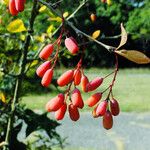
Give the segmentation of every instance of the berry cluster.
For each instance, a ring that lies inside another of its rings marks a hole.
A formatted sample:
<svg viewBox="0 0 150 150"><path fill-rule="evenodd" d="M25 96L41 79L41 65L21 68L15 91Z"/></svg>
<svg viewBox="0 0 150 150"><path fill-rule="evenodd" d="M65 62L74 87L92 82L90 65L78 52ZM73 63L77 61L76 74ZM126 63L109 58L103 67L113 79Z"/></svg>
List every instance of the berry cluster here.
<svg viewBox="0 0 150 150"><path fill-rule="evenodd" d="M60 36L53 44L49 44L44 47L40 53L39 56L42 60L47 60L37 68L36 72L38 76L42 78L41 84L45 87L48 87L51 82L53 75L53 71L57 61L58 57L59 50L61 42L61 40L62 36ZM58 80L58 85L60 86L64 86L68 84L73 78L74 72L73 70L69 70L61 76ZM76 54L77 53L79 49L77 43L73 37L70 37L65 39L65 44L67 48L72 54ZM56 52L54 57L50 60L47 59L52 55L55 46L57 46Z"/></svg>
<svg viewBox="0 0 150 150"><path fill-rule="evenodd" d="M93 117L96 118L102 116L103 116L103 125L105 129L109 129L112 128L113 123L113 119L112 115L115 116L119 114L119 105L117 101L113 97L112 93L112 89L116 77L117 69L113 72L102 78L103 77L97 77L93 80L89 81L88 77L84 74L84 71L82 67L82 58L84 57L81 57L75 69L70 69L65 72L57 79L57 83L59 87L67 87L65 91L64 92L59 94L55 97L50 100L46 105L46 110L49 112L55 112L55 117L58 121L63 119L68 108L69 115L71 120L73 121L77 121L80 117L79 110L83 108L86 103L89 107L95 107L92 113ZM36 71L37 75L42 78L41 83L44 87L48 87L52 80L53 76L54 66L55 68L58 57L59 49L62 39L62 33L57 40L52 44L49 44L44 47L41 51L39 55L39 56L42 60L46 61L38 67ZM98 92L94 94L84 102L82 96L81 92L77 86L81 85L82 92L90 92L96 90L103 82L105 78L109 76L114 73L114 77L112 82L109 87L102 92ZM80 50L76 41L73 37L70 37L65 39L65 45L68 50L71 54L75 54ZM107 91L108 89L109 91L108 95L106 99L106 100L99 102L101 100L103 93ZM57 47L56 50L55 55L49 60L48 60L52 55L54 51L55 47ZM110 96L112 97L110 101Z"/></svg>
<svg viewBox="0 0 150 150"><path fill-rule="evenodd" d="M24 6L26 2L26 0L9 0L9 10L11 14L11 15L15 16L19 14L17 13L24 11Z"/></svg>

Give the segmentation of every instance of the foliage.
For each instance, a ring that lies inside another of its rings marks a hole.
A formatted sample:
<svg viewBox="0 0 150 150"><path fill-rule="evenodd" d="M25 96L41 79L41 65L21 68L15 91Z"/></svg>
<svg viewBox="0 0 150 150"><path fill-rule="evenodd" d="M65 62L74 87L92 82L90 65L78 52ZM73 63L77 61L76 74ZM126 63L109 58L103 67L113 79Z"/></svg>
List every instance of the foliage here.
<svg viewBox="0 0 150 150"><path fill-rule="evenodd" d="M140 38L144 36L144 38L148 39L150 38L149 33L150 35L150 22L148 18L149 18L150 14L149 8L150 6L150 2L147 0L143 2L142 6L139 7L135 9L129 13L129 18L127 24L126 22L127 29L129 32L130 33L138 33L137 35L133 35L134 39L136 38Z"/></svg>
<svg viewBox="0 0 150 150"><path fill-rule="evenodd" d="M30 87L33 82L38 83L37 76L33 75L33 70L40 61L38 54L43 61L50 57L51 60L47 60L53 65L46 68L42 67L39 69L42 75L42 79L41 82L43 86L48 87L53 77L53 71L59 58L61 64L68 66L75 66L77 60L78 62L75 69L65 73L57 80L59 86L69 85L64 93L54 97L55 101L48 102L46 109L49 111L57 111L60 107L65 105L64 109L61 109L63 115L58 112L57 119L59 120L63 118L65 114L67 106L64 101L67 96L71 97L72 83L74 83L74 89L72 95L72 100L68 107L70 117L73 121L77 121L80 117L77 107L83 108L84 104L81 95L80 90L75 89L75 86L80 84L82 76L85 77L82 86L85 92L93 91L101 85L104 79L113 74L112 82L110 83L108 88L104 90L101 94L109 90L107 97L102 103L100 102L94 110L96 113L95 117L102 116L104 118L103 122L104 128L109 129L112 127L113 120L112 119L111 112L108 111L107 106L112 102L113 98L112 90L118 70L118 54L134 62L141 64L145 64L150 62L149 58L142 53L134 50L129 51L125 50L121 50L119 49L127 43L127 32L121 23L121 33L119 26L121 22L128 24L127 25L130 31L136 32L137 30L141 33L146 35L149 31L146 31L147 23L145 25L143 31L139 30L139 26L143 25L144 19L140 22L135 30L131 27L130 19L136 15L138 17L138 10L145 6L146 3L142 1L125 1L119 0L112 3L111 0L103 3L97 0L88 1L73 1L69 0L59 1L43 1L39 0L29 1L24 1L22 4L13 0L9 2L9 6L8 6L0 1L0 32L1 30L0 39L0 48L1 52L0 55L2 59L0 61L0 90L2 105L6 105L6 107L2 107L2 116L4 115L5 120L8 120L7 127L2 125L2 138L6 136L4 140L8 145L10 149L14 146L24 145L18 142L16 138L24 123L27 124L26 135L27 137L34 131L45 131L48 136L48 139L55 138L61 145L62 143L61 139L55 130L57 123L54 124L54 128L48 128L48 122L55 123L48 119L46 113L39 115L28 109L23 108L19 105L21 96L27 93L25 89L28 89L22 83L30 83ZM115 62L115 70L104 77L98 77L89 82L88 78L84 75L83 66L90 66L96 64L100 66L109 64L111 66ZM46 144L49 140L45 140L42 136L35 133L35 137L34 144L42 139L42 143ZM94 21L90 20L90 13L96 13L96 19ZM114 54L115 60L106 52L104 54L103 49L105 49L109 52ZM111 106L112 111L116 106L119 114L119 107L117 102ZM46 47L48 43L53 43L50 47ZM126 11L130 11L131 12L128 16ZM94 105L99 101L95 100L93 104ZM143 19L143 13L139 14ZM107 45L110 41L112 41L111 45ZM116 37L113 36L117 34L121 34ZM94 42L99 45L90 44ZM81 50L78 53L79 45ZM24 10L25 3L27 9ZM10 14L7 13L9 7ZM121 41L117 39L121 36ZM56 83L55 78L52 83ZM106 110L109 115L105 115ZM129 24L126 23L128 20L129 16ZM67 3L71 3L69 7ZM48 54L50 50L52 54ZM40 56L42 52L44 56ZM3 125L5 123L2 118ZM76 68L77 73L74 73ZM79 10L83 7L82 11ZM64 40L65 35L67 38ZM42 69L45 69L44 73Z"/></svg>
<svg viewBox="0 0 150 150"><path fill-rule="evenodd" d="M60 124L55 121L52 120L47 117L47 113L38 114L31 110L24 107L25 106L19 106L19 104L16 108L15 119L11 133L11 137L10 138L12 139L10 145L9 144L10 150L19 149L25 150L28 149L39 149L42 147L49 150L54 146L59 145L60 147L64 146L62 145L63 141L59 135L56 131L56 127L60 125ZM3 107L2 102L0 108L1 106L0 117L1 115L0 122L0 142L4 141L5 135L7 133L3 132L6 130L7 126L7 121L10 114L10 108L9 106ZM23 135L26 137L19 138L19 136L23 136Z"/></svg>

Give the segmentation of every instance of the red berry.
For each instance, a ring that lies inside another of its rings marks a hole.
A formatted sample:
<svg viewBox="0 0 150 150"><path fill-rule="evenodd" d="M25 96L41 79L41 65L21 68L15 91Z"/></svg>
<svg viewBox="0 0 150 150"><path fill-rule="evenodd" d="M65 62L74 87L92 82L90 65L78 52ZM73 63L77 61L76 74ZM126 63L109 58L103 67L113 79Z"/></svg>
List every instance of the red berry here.
<svg viewBox="0 0 150 150"><path fill-rule="evenodd" d="M15 0L15 5L18 12L22 12L24 9L24 0Z"/></svg>
<svg viewBox="0 0 150 150"><path fill-rule="evenodd" d="M67 71L60 76L57 81L58 85L62 87L63 86L64 86L68 84L73 80L74 72L73 70L69 70Z"/></svg>
<svg viewBox="0 0 150 150"><path fill-rule="evenodd" d="M88 91L92 91L96 89L102 84L103 80L103 78L98 77L96 78L87 84L87 89Z"/></svg>
<svg viewBox="0 0 150 150"><path fill-rule="evenodd" d="M98 106L98 105L93 109L92 114L92 115L94 118L98 118L99 116L96 115L96 110Z"/></svg>
<svg viewBox="0 0 150 150"><path fill-rule="evenodd" d="M100 93L96 93L94 94L89 98L88 99L86 102L86 103L89 107L93 107L98 101L99 103L100 98L101 100L102 94L103 93L98 92Z"/></svg>
<svg viewBox="0 0 150 150"><path fill-rule="evenodd" d="M81 75L82 77L81 72L79 69L76 69L74 72L74 83L75 85L79 85L81 81Z"/></svg>
<svg viewBox="0 0 150 150"><path fill-rule="evenodd" d="M49 44L43 48L39 55L40 58L45 60L49 59L48 58L52 53L54 48L53 44Z"/></svg>
<svg viewBox="0 0 150 150"><path fill-rule="evenodd" d="M72 104L69 104L69 115L71 120L73 121L77 121L80 117L80 115L77 107Z"/></svg>
<svg viewBox="0 0 150 150"><path fill-rule="evenodd" d="M106 100L101 102L100 103L98 106L96 110L96 115L99 116L103 116L105 113L107 109L108 102Z"/></svg>
<svg viewBox="0 0 150 150"><path fill-rule="evenodd" d="M39 77L43 77L45 73L51 66L51 62L49 61L47 61L45 62L38 67L36 71L36 73Z"/></svg>
<svg viewBox="0 0 150 150"><path fill-rule="evenodd" d="M102 3L106 3L108 1L106 0L101 0Z"/></svg>
<svg viewBox="0 0 150 150"><path fill-rule="evenodd" d="M48 112L60 110L59 109L63 106L64 102L64 94L61 93L59 94L55 97L53 98L49 101L48 102L46 105L46 109Z"/></svg>
<svg viewBox="0 0 150 150"><path fill-rule="evenodd" d="M103 117L103 127L108 130L109 129L111 129L113 125L113 118L111 112L108 110L107 110Z"/></svg>
<svg viewBox="0 0 150 150"><path fill-rule="evenodd" d="M87 92L87 85L89 82L88 78L86 77L88 76L82 75L81 82L82 91Z"/></svg>
<svg viewBox="0 0 150 150"><path fill-rule="evenodd" d="M94 22L96 21L96 15L92 13L90 16L91 21Z"/></svg>
<svg viewBox="0 0 150 150"><path fill-rule="evenodd" d="M14 16L16 16L18 13L17 8L16 10L15 0L10 0L9 3L9 9L10 13Z"/></svg>
<svg viewBox="0 0 150 150"><path fill-rule="evenodd" d="M73 54L76 54L77 53L79 49L78 45L76 41L73 37L68 37L70 38L66 38L65 41L65 45L68 50Z"/></svg>
<svg viewBox="0 0 150 150"><path fill-rule="evenodd" d="M45 73L42 79L41 83L44 87L48 87L51 82L53 75L53 69L48 69Z"/></svg>
<svg viewBox="0 0 150 150"><path fill-rule="evenodd" d="M112 115L117 116L118 115L120 111L119 104L117 101L118 100L112 99L110 102L110 108Z"/></svg>
<svg viewBox="0 0 150 150"><path fill-rule="evenodd" d="M77 88L75 88L72 93L71 97L72 103L73 105L82 109L84 106L83 100L80 92Z"/></svg>
<svg viewBox="0 0 150 150"><path fill-rule="evenodd" d="M65 102L55 113L55 118L58 120L62 120L64 118L67 108L67 104Z"/></svg>

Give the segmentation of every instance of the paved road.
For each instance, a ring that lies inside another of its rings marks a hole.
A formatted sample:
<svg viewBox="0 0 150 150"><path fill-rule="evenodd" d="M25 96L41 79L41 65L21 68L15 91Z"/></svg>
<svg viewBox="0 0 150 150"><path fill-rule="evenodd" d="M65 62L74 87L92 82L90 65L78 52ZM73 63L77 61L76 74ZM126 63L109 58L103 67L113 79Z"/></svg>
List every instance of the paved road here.
<svg viewBox="0 0 150 150"><path fill-rule="evenodd" d="M82 113L81 116L80 120L77 122L73 122L70 120L68 116L66 116L64 120L59 123L63 123L62 124L61 126L57 128L58 134L59 132L62 137L68 137L66 141L68 143L70 143L65 147L69 150L71 150L71 148L80 150L149 150L150 148L150 113L144 113L140 114L134 113L123 113L119 115L120 116L114 118L114 124L113 129L109 130L108 131L102 128L101 119L102 118L94 119L92 118L90 113Z"/></svg>

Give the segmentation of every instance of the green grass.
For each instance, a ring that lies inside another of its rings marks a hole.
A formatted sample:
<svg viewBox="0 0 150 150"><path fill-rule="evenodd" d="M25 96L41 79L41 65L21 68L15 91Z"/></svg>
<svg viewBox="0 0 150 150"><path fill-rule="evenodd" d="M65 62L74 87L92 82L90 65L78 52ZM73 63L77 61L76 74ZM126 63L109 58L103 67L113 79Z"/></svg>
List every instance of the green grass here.
<svg viewBox="0 0 150 150"><path fill-rule="evenodd" d="M130 111L141 112L145 112L150 111L150 69L121 69L118 74L116 82L114 88L114 97L119 101L122 112L123 111L129 112ZM46 102L53 97L57 95L57 91L54 91L54 92L46 94L36 95L30 95L23 97L22 102L26 104L28 108L35 109L40 109L44 110ZM95 77L100 76L104 77L104 76L112 71L112 69L103 69L91 68L93 69L85 70L85 74L91 79ZM91 94L96 92L97 91L103 91L108 85L111 82L112 76L111 76L106 79L101 87L95 91L90 93L83 93L83 99L86 100ZM63 72L67 69L58 69L58 74L61 70ZM107 91L105 95L104 93L102 100L106 98ZM85 110L89 110L89 108L85 106Z"/></svg>

